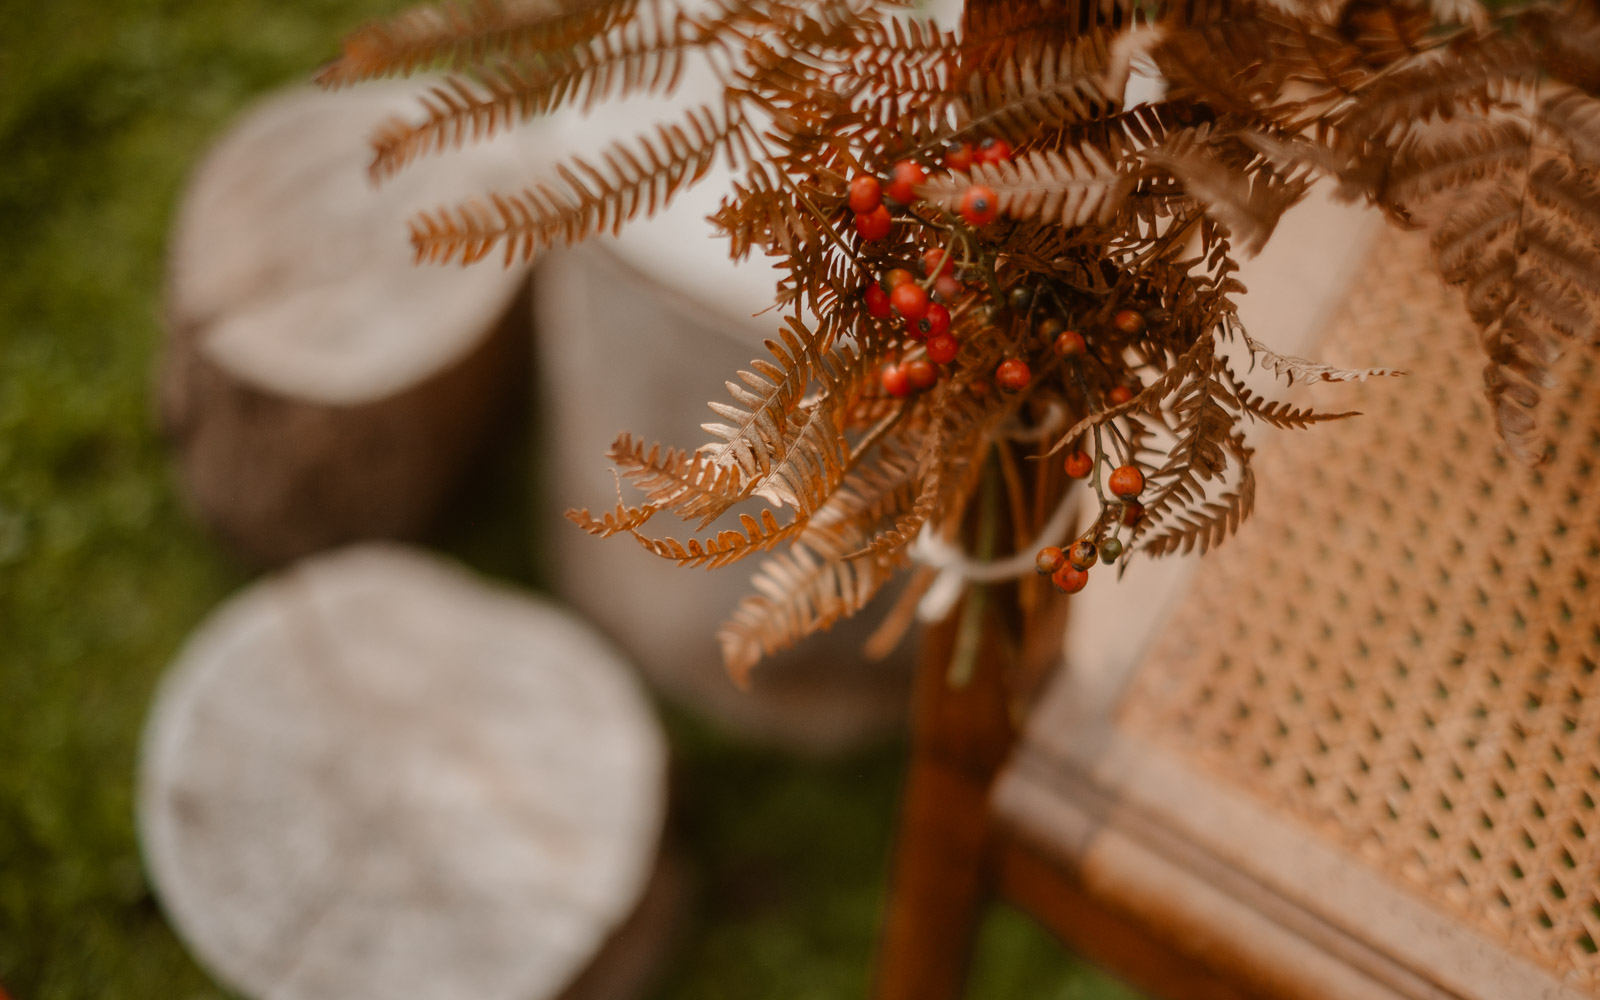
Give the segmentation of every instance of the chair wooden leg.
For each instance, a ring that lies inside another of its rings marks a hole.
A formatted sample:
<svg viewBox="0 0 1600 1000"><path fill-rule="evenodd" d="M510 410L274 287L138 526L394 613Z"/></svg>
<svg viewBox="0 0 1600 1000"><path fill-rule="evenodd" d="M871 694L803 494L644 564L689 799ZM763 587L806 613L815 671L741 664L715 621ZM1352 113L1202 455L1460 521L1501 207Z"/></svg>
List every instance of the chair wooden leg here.
<svg viewBox="0 0 1600 1000"><path fill-rule="evenodd" d="M913 707L913 747L895 849L890 896L874 993L876 1000L954 1000L961 995L980 913L990 893L993 834L988 799L989 787L1014 738L1004 687L1005 659L993 613L985 616L976 667L970 680L959 687L949 684L947 675L962 612L958 609L946 622L928 631L917 679Z"/></svg>

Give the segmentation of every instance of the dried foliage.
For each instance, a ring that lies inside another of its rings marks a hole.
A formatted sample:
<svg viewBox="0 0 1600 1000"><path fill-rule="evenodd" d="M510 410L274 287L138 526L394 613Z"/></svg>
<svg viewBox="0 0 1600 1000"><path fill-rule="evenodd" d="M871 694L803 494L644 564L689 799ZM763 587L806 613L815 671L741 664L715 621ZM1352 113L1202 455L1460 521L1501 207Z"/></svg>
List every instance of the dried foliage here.
<svg viewBox="0 0 1600 1000"><path fill-rule="evenodd" d="M1086 452L1096 504L1081 535L1114 556L1124 543L1154 556L1216 546L1250 514L1256 486L1240 425L1254 420L1288 430L1354 414L1324 414L1256 396L1224 359L1229 341L1284 381L1337 381L1395 372L1339 369L1275 353L1241 331L1234 313L1236 253L1255 253L1316 178L1380 207L1396 224L1429 228L1442 278L1462 286L1487 354L1486 388L1507 446L1529 460L1540 450L1531 415L1561 351L1597 340L1600 294L1600 5L1576 0L1491 17L1471 0L1345 0L1134 4L1128 0L969 0L959 32L914 21L886 0L722 0L691 10L627 0L482 1L422 9L358 31L320 78L330 85L442 66L458 73L424 97L419 119L386 123L375 136L374 176L553 109L642 92L671 92L687 58L703 59L721 82L721 99L591 162L575 159L527 189L424 214L411 228L419 259L470 263L497 249L523 259L654 212L723 157L738 179L713 221L737 259L761 251L781 267L775 299L787 317L767 359L738 374L697 451L666 449L623 436L610 455L641 504L570 517L594 535L632 534L648 551L687 566L723 566L774 548L721 636L728 666L740 679L760 657L857 611L904 563L993 534L994 511L971 503L982 482L1004 483L1010 538L976 552L979 563L1028 546L1068 492L1059 456ZM958 350L927 385L906 389L935 343L863 293L901 268L947 308ZM864 239L848 202L853 177L887 177L907 159L929 171L892 210L887 234ZM1130 71L1158 73L1166 93L1155 103L1124 106ZM709 533L683 541L645 533L663 511ZM1108 471L1123 465L1143 472L1138 501L1112 495ZM993 220L967 203L977 192L992 198Z"/></svg>

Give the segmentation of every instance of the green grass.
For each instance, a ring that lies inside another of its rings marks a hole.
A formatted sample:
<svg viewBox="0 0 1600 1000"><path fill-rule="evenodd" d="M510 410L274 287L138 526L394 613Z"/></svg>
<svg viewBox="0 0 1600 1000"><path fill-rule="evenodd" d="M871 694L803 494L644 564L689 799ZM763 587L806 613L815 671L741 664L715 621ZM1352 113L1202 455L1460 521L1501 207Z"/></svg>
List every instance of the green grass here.
<svg viewBox="0 0 1600 1000"><path fill-rule="evenodd" d="M186 954L163 919L141 867L132 822L132 778L140 729L153 686L184 637L211 608L246 581L181 510L153 424L150 386L158 352L164 237L182 179L202 149L253 96L301 78L334 52L337 36L362 18L394 7L384 0L255 0L183 5L154 0L59 0L0 6L0 846L0 981L20 1000L225 997ZM903 750L894 744L828 763L805 762L739 745L672 713L678 773L677 838L693 864L698 888L693 916L657 997L663 1000L863 996L878 919ZM985 926L971 996L992 1000L1104 1000L1132 996L1068 957L1027 920L1002 909ZM529 509L522 431L510 435L441 544L484 570L536 585L539 577L524 511Z"/></svg>

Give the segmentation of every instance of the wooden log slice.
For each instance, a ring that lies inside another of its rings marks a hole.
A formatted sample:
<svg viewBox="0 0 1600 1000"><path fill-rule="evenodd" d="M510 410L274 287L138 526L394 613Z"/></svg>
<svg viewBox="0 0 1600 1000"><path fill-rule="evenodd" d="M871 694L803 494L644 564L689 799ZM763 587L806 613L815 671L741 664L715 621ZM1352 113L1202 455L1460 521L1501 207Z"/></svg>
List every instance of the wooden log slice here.
<svg viewBox="0 0 1600 1000"><path fill-rule="evenodd" d="M648 953L672 922L671 874L654 876L665 800L665 746L661 730L628 670L610 647L563 611L480 583L435 559L390 546L364 546L318 557L253 587L221 608L194 633L160 690L145 733L138 804L142 848L157 891L179 933L217 977L250 996L280 1000L427 1000L539 1000L564 994L598 998L590 968L609 941L612 956Z"/></svg>
<svg viewBox="0 0 1600 1000"><path fill-rule="evenodd" d="M515 387L525 382L526 310L512 305L526 285L526 267L501 268L496 261L468 269L414 265L405 223L415 212L522 185L542 160L538 135L521 130L441 156L425 157L378 188L369 181L367 136L392 114L415 116L423 84L412 81L329 93L301 89L272 98L247 116L211 151L191 179L171 238L167 301L170 337L161 386L163 421L177 452L184 491L196 512L247 560L270 565L352 539L413 536L425 526Z"/></svg>

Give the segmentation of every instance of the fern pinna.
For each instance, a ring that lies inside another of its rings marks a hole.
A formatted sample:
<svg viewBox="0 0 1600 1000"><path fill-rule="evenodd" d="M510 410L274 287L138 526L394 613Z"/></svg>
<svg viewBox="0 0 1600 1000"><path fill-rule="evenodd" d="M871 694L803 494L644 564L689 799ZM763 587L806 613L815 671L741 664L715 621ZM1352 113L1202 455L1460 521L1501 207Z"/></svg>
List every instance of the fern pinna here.
<svg viewBox="0 0 1600 1000"><path fill-rule="evenodd" d="M721 635L728 668L741 680L760 657L856 611L904 565L922 567L911 594L927 592L935 577L990 581L1039 566L1070 592L1085 584L1090 564L1213 546L1250 513L1255 487L1240 424L1251 419L1290 429L1333 417L1263 399L1247 389L1221 349L1232 340L1284 380L1341 380L1388 372L1339 370L1275 354L1239 328L1235 254L1256 252L1315 179L1379 206L1397 224L1430 228L1442 277L1463 286L1487 353L1486 384L1507 446L1534 461L1541 445L1531 415L1558 354L1600 331L1600 5L1584 0L1489 15L1472 0L1434 0L1433 8L1392 0L1063 0L969 0L958 32L915 20L886 0L716 0L690 9L642 0L477 0L417 10L355 32L320 78L328 86L440 67L454 74L424 97L418 119L389 121L375 135L374 177L564 105L674 89L686 60L702 60L721 82L720 98L590 162L576 159L526 188L421 215L411 227L418 258L440 263L527 257L650 214L724 158L738 179L712 220L738 259L759 251L783 266L775 295L783 316L765 358L735 376L701 447L679 451L621 436L609 456L640 499L568 516L593 535L630 534L655 554L687 566L721 567L761 552L767 559ZM978 538L959 530L982 481L1004 484L1010 539ZM1074 534L1066 496L1073 475L1088 479L1097 502ZM702 534L684 541L652 534L659 514L677 515ZM1129 103L1127 83L1135 71L1161 82L1160 99Z"/></svg>

